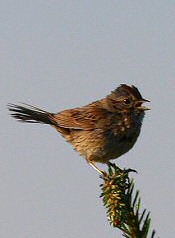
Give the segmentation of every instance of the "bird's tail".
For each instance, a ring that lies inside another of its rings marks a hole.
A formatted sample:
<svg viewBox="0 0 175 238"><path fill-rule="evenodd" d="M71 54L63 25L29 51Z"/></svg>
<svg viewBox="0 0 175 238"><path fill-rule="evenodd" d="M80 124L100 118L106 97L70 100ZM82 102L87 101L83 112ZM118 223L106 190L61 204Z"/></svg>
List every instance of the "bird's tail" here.
<svg viewBox="0 0 175 238"><path fill-rule="evenodd" d="M41 123L46 124L55 125L55 123L53 119L54 115L54 114L48 112L33 106L27 104L19 105L12 104L8 104L8 108L11 113L11 116L18 120L22 121L20 122L37 123Z"/></svg>

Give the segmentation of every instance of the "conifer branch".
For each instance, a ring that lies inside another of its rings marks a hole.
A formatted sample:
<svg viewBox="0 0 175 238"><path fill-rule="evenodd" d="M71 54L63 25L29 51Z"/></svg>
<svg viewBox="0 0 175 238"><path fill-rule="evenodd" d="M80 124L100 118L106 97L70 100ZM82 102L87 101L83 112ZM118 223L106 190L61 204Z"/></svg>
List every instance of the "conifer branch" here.
<svg viewBox="0 0 175 238"><path fill-rule="evenodd" d="M103 203L107 210L107 217L111 225L119 229L123 232L123 236L127 238L147 238L150 226L151 219L150 214L145 208L141 214L140 211L140 206L141 200L139 196L139 191L137 190L134 195L134 181L129 179L129 172L137 172L131 169L123 170L118 167L114 164L109 165L108 173L104 173L101 177L103 180L103 184L100 185L102 190L101 196L103 201ZM151 234L151 238L154 238L155 232L154 229Z"/></svg>

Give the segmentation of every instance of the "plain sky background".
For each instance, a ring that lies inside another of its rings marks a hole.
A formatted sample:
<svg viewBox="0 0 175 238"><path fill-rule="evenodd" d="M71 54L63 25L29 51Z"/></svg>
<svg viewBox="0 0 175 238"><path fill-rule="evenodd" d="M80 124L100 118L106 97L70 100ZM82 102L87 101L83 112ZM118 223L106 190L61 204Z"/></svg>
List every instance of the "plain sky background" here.
<svg viewBox="0 0 175 238"><path fill-rule="evenodd" d="M0 231L0 238L51 238L60 237L75 238L79 237L88 238L110 238L121 237L121 232L111 227L106 218L105 210L99 197L100 193L99 185L101 181L98 175L61 137L58 133L48 126L25 124L19 123L10 117L6 107L7 103L24 102L38 106L52 112L83 105L104 97L121 83L133 84L137 86L144 97L151 100L150 106L152 110L147 112L143 124L141 134L134 148L129 152L116 161L121 167L137 169L138 173L134 175L136 186L141 192L142 208L146 208L151 211L152 226L157 232L157 236L171 238L175 236L175 171L175 117L175 1L171 0L147 1L93 1L86 1L22 0L6 1L0 1L0 106L1 110L0 125ZM106 169L102 164L101 168Z"/></svg>

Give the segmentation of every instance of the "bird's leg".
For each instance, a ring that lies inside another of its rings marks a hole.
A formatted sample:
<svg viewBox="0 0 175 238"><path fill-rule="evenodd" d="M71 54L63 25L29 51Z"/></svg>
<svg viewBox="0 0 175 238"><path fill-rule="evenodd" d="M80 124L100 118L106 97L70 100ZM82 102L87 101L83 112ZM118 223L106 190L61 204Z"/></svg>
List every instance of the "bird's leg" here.
<svg viewBox="0 0 175 238"><path fill-rule="evenodd" d="M104 175L104 172L98 168L90 158L86 159L88 164L101 175Z"/></svg>
<svg viewBox="0 0 175 238"><path fill-rule="evenodd" d="M93 162L88 162L89 165L94 169L101 175L104 175L104 172L97 167Z"/></svg>

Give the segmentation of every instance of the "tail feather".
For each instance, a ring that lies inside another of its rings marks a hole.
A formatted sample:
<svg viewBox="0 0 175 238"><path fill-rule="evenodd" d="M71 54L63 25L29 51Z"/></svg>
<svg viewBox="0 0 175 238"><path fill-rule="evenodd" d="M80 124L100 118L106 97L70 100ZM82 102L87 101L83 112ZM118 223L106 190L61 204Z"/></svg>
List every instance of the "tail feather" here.
<svg viewBox="0 0 175 238"><path fill-rule="evenodd" d="M27 104L23 104L24 106L17 105L13 104L8 104L8 108L11 113L11 116L18 120L22 121L20 122L37 123L42 123L46 124L55 125L54 121L53 120L53 114L38 108Z"/></svg>

